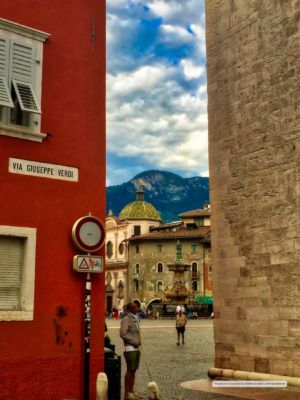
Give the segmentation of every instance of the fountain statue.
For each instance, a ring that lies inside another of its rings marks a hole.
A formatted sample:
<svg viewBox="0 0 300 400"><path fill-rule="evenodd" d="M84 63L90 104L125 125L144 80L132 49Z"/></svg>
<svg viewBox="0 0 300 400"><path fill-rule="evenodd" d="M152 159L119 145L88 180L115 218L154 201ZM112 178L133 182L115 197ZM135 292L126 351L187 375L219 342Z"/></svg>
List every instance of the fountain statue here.
<svg viewBox="0 0 300 400"><path fill-rule="evenodd" d="M182 246L179 239L176 244L176 259L174 264L168 264L167 266L169 270L174 272L173 287L168 290L166 290L165 294L165 298L163 301L164 304L184 304L186 303L190 293L185 286L184 273L190 270L191 266L183 263L182 258Z"/></svg>

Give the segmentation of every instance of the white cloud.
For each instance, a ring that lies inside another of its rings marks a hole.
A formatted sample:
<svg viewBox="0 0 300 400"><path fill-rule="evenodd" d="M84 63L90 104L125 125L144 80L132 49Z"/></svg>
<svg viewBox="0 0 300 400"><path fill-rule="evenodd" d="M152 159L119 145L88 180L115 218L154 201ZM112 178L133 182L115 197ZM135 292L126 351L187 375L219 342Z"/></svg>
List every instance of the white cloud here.
<svg viewBox="0 0 300 400"><path fill-rule="evenodd" d="M121 73L116 77L108 75L108 83L111 93L118 95L128 95L138 91L146 91L151 89L155 87L160 81L166 77L167 71L159 65L155 66L147 66L142 66L142 67L131 73Z"/></svg>
<svg viewBox="0 0 300 400"><path fill-rule="evenodd" d="M182 65L184 73L187 79L194 79L199 78L204 74L205 70L204 66L200 64L200 65L195 64L192 60L183 59L180 63Z"/></svg>
<svg viewBox="0 0 300 400"><path fill-rule="evenodd" d="M193 23L199 24L204 22L203 16L204 12L204 0L148 0L147 3L148 7L158 16L163 18L165 22L177 25L179 24L187 26Z"/></svg>
<svg viewBox="0 0 300 400"><path fill-rule="evenodd" d="M201 170L207 170L207 134L206 93L202 87L195 96L185 92L183 88L178 84L174 71L168 76L169 69L161 66L153 68L145 67L126 75L108 76L108 108L107 122L109 134L108 139L108 150L119 157L136 157L142 160L158 169L183 170L190 170L192 175L201 174ZM133 90L138 96L132 97Z"/></svg>
<svg viewBox="0 0 300 400"><path fill-rule="evenodd" d="M174 13L178 13L179 10L180 12L181 7L178 3L171 0L167 3L166 1L160 0L153 0L148 3L148 5L150 8L156 15L164 17L165 19L169 19Z"/></svg>
<svg viewBox="0 0 300 400"><path fill-rule="evenodd" d="M187 29L180 26L170 25L164 24L166 25L161 25L160 29L161 33L161 41L166 43L171 44L174 46L177 46L182 44L191 43L195 40L191 32L190 33Z"/></svg>
<svg viewBox="0 0 300 400"><path fill-rule="evenodd" d="M106 186L116 185L114 184L122 183L127 181L137 174L144 171L145 170L144 166L137 163L138 164L132 165L120 166L111 164L111 168L110 168L106 177Z"/></svg>
<svg viewBox="0 0 300 400"><path fill-rule="evenodd" d="M107 58L108 62L107 81L107 149L114 159L114 164L108 164L108 184L120 183L129 179L135 174L149 168L170 170L185 176L207 175L208 146L207 141L207 102L204 61L205 51L205 43L202 0L108 0L107 35ZM146 12L141 5L149 7L154 16L163 20L158 30L157 43L169 49L173 48L178 61L174 63L162 54L158 57L154 50L150 47L144 54L136 53L136 48L140 26L140 18ZM192 50L187 54L177 56L176 49L187 44ZM134 4L140 7L135 9ZM130 163L124 166L124 162Z"/></svg>
<svg viewBox="0 0 300 400"><path fill-rule="evenodd" d="M198 25L192 24L190 27L190 28L195 35L196 51L198 54L205 58L206 52L205 32L205 28L204 25Z"/></svg>

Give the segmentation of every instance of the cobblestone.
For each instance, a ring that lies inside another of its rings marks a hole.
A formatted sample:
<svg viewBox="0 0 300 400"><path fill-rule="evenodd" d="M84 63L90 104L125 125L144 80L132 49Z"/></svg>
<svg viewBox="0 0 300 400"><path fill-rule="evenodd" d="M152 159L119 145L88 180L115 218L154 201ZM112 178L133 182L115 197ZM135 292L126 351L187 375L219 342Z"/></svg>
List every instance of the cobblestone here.
<svg viewBox="0 0 300 400"><path fill-rule="evenodd" d="M236 397L200 392L184 389L179 387L180 383L185 381L202 379L206 379L208 369L214 365L214 350L212 320L189 320L186 328L185 341L185 345L176 346L177 339L175 327L175 320L141 320L142 347L142 357L140 367L137 373L135 389L137 400L146 400L147 384L150 380L154 380L159 387L161 400L212 400L216 399L221 400L238 399ZM107 319L108 333L111 339L112 343L116 345L116 353L122 356L122 397L123 395L123 387L124 375L126 367L124 361L123 354L123 345L119 335L119 329L120 321L116 321ZM151 376L146 372L148 367Z"/></svg>

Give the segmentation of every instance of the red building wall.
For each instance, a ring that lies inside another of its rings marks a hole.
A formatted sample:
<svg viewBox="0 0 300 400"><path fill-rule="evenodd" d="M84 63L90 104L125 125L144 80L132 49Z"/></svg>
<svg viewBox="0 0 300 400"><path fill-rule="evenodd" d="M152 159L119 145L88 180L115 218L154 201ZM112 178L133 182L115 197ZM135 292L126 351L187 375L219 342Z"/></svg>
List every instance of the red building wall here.
<svg viewBox="0 0 300 400"><path fill-rule="evenodd" d="M70 1L52 0L15 0L1 2L0 17L52 34L44 43L42 91L42 132L48 132L52 134L41 143L4 136L0 136L0 225L37 228L34 316L34 321L0 321L0 399L44 399L81 399L83 390L83 350L84 328L83 324L85 289L84 276L72 271L72 256L82 253L74 247L71 238L72 225L80 217L90 212L104 220L105 200L105 0L74 0ZM104 279L101 273L92 276L91 393L94 399L96 373L103 370L104 299ZM72 182L8 173L8 161L10 157L76 167L79 169L79 182ZM92 47L92 17L95 21L95 41Z"/></svg>

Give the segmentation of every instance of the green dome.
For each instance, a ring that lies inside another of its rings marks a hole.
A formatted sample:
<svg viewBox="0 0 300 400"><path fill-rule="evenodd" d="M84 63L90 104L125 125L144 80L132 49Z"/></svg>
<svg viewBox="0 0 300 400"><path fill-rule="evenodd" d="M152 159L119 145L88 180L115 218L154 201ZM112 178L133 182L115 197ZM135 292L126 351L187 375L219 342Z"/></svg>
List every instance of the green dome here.
<svg viewBox="0 0 300 400"><path fill-rule="evenodd" d="M122 220L150 220L161 221L161 218L157 210L149 203L145 201L137 200L126 205L122 210L119 215L119 219Z"/></svg>

